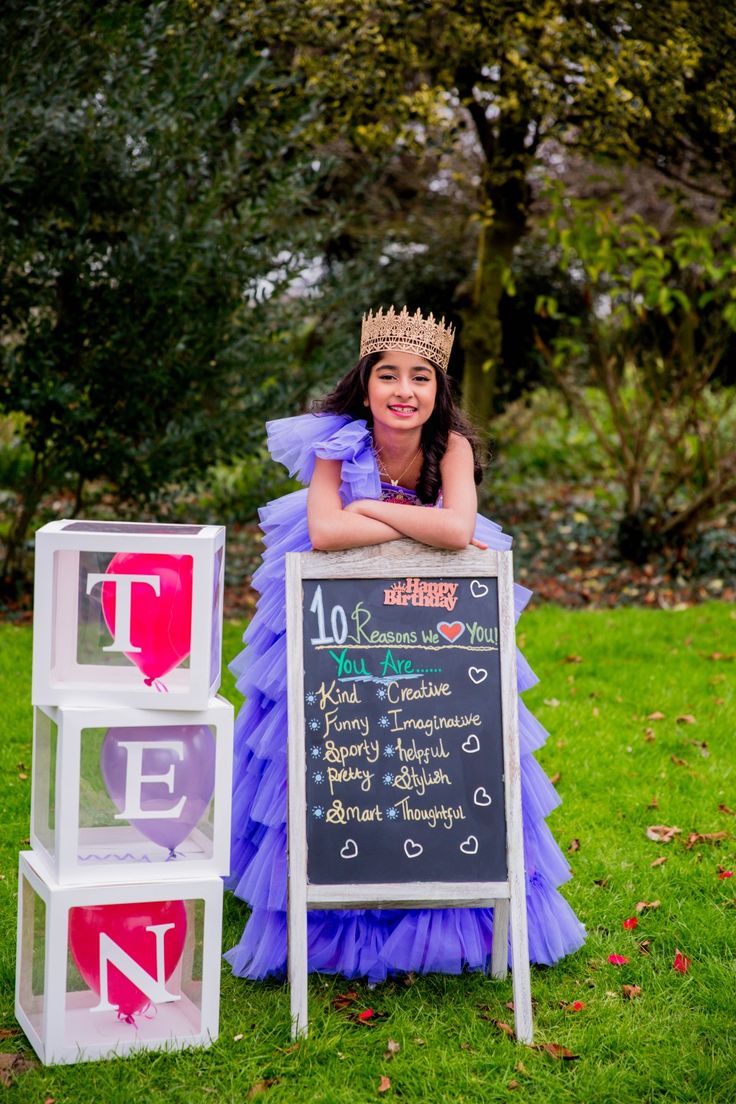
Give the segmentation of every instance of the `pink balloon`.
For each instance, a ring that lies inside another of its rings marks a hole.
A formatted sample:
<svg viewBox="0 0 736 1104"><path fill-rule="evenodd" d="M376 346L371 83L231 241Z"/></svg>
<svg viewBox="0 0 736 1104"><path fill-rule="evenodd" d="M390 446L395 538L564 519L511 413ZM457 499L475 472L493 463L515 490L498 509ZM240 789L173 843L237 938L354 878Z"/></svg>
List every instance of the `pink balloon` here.
<svg viewBox="0 0 736 1104"><path fill-rule="evenodd" d="M131 589L131 612L130 643L141 650L124 653L143 674L148 685L174 668L191 653L192 592L193 588L193 563L192 556L148 553L117 553L107 567L106 575L154 575L160 578L160 592L158 596L150 585L143 583L133 583ZM107 626L114 638L116 621L116 587L102 584L102 611Z"/></svg>
<svg viewBox="0 0 736 1104"><path fill-rule="evenodd" d="M183 951L187 928L186 908L182 900L130 904L126 903L72 908L69 913L69 944L75 962L85 982L96 994L100 996L100 936L104 933L146 971L153 978L157 977L156 951L157 947L156 934L145 929L160 924L174 924L173 928L163 933L165 979L169 979L179 963ZM145 1010L148 1004L147 996L113 964L108 962L107 990L109 1002L117 1007L120 1016L130 1021L134 1015Z"/></svg>

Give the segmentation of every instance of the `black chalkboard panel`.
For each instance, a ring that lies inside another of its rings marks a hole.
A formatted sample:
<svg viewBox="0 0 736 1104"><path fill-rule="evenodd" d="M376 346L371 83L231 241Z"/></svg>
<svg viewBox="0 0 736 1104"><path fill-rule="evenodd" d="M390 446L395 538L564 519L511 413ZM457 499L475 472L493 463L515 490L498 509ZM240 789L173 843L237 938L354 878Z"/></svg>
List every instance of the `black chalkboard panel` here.
<svg viewBox="0 0 736 1104"><path fill-rule="evenodd" d="M305 715L308 881L315 884L502 881L507 880L497 578L427 577L303 580L304 706Z"/></svg>

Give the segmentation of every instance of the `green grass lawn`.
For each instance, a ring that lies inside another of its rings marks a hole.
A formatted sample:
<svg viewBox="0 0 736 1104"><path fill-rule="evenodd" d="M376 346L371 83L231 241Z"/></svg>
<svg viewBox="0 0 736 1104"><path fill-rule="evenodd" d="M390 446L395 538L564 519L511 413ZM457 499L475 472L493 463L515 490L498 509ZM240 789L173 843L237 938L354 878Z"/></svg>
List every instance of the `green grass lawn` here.
<svg viewBox="0 0 736 1104"><path fill-rule="evenodd" d="M285 985L244 982L223 971L220 1039L208 1050L52 1068L34 1067L18 1075L7 1100L59 1104L114 1102L270 1101L459 1101L612 1102L736 1101L736 878L719 878L719 869L736 869L736 818L718 806L736 808L735 726L736 613L723 603L673 612L637 610L567 612L548 606L523 616L520 640L543 682L525 696L552 734L539 757L564 800L549 821L575 872L564 891L590 934L585 948L553 969L532 968L536 1041L563 1045L578 1057L567 1061L513 1042L493 1021L513 1022L510 984L478 976L396 979L374 989L321 976L310 979L311 1036L298 1046L290 1046L288 993ZM0 624L0 691L3 707L0 885L0 1049L34 1057L21 1034L14 1034L13 1000L17 851L29 844L31 719L30 697L31 631ZM236 941L247 913L243 905L227 895L225 945ZM679 826L681 835L667 845L646 837L648 825ZM622 928L640 901L660 901L659 907L641 912L635 930ZM242 625L226 624L225 655L235 654ZM685 975L672 969L676 947L693 962ZM355 1003L340 1011L331 1002L349 989L357 990ZM726 840L687 842L690 834L724 831ZM349 1014L373 1007L373 1025L358 1024ZM609 964L611 953L627 955L628 965ZM389 1039L401 1047L390 1060L385 1057ZM625 984L641 987L632 1000L623 993ZM378 1094L381 1076L391 1079L385 1095Z"/></svg>

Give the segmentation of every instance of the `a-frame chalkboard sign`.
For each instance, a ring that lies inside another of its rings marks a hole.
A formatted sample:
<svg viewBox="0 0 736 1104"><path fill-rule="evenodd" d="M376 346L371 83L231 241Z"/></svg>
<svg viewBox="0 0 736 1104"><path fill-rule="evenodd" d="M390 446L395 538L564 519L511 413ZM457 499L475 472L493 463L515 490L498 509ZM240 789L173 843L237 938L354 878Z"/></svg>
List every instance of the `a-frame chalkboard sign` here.
<svg viewBox="0 0 736 1104"><path fill-rule="evenodd" d="M307 1033L307 913L308 909L493 907L494 933L490 971L495 978L506 977L509 926L516 1036L525 1043L533 1041L522 835L512 568L512 554L472 549L448 553L404 540L337 553L293 553L286 556L289 752L288 864L289 868L288 941L293 1036Z"/></svg>

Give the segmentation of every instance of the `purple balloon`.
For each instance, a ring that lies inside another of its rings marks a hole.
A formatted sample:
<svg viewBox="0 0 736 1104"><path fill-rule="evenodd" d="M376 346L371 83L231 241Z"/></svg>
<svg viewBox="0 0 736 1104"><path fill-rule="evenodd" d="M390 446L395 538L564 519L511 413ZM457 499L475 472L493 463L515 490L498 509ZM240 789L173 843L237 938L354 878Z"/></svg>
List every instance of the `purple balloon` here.
<svg viewBox="0 0 736 1104"><path fill-rule="evenodd" d="M100 759L101 772L109 795L119 812L129 811L128 821L151 841L167 848L172 852L186 838L201 819L213 795L215 776L215 735L208 725L108 728L102 744ZM181 801L181 808L175 815L171 815ZM165 813L169 815L153 817L152 813Z"/></svg>

